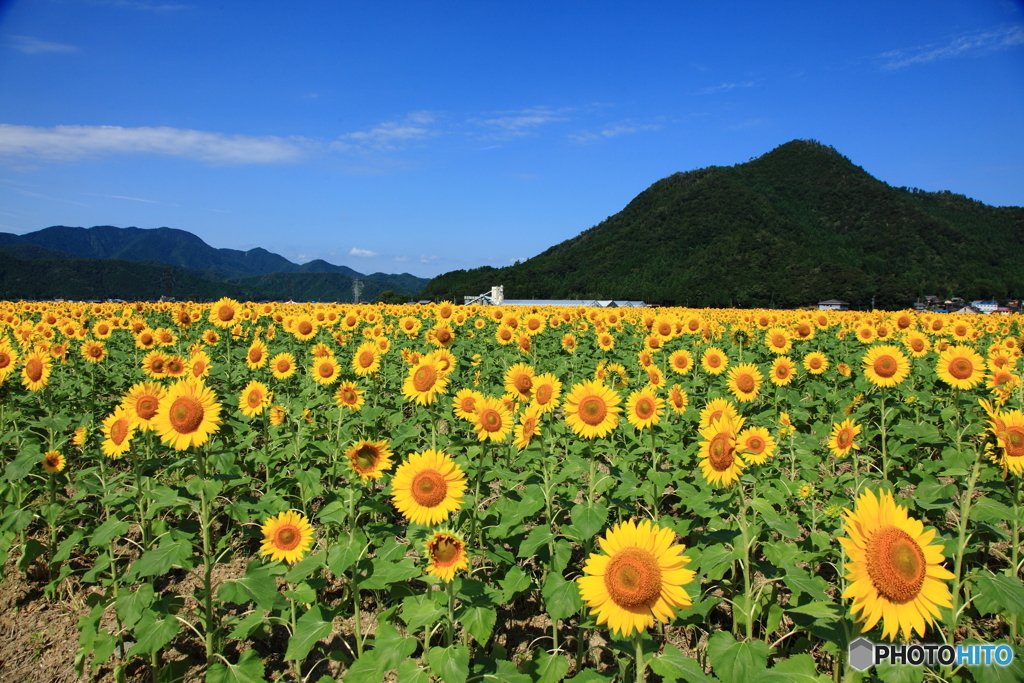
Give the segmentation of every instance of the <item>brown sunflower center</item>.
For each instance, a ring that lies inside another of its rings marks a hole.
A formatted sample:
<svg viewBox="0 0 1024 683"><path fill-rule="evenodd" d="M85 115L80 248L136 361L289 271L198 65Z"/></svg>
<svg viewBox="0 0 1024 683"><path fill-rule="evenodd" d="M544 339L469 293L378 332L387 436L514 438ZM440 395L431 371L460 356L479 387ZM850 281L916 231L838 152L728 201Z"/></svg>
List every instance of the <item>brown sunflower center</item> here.
<svg viewBox="0 0 1024 683"><path fill-rule="evenodd" d="M416 391L421 392L425 392L431 390L434 386L437 380L437 373L436 369L433 365L428 363L417 368L413 376L413 385Z"/></svg>
<svg viewBox="0 0 1024 683"><path fill-rule="evenodd" d="M876 531L867 542L866 555L869 576L878 592L887 599L898 604L904 604L915 598L920 592L926 573L926 559L920 546L903 530L895 526L886 526Z"/></svg>
<svg viewBox="0 0 1024 683"><path fill-rule="evenodd" d="M373 365L375 358L375 354L371 351L365 350L359 354L358 363L361 368L365 369L369 368Z"/></svg>
<svg viewBox="0 0 1024 683"><path fill-rule="evenodd" d="M503 423L500 413L496 410L492 408L486 408L481 411L479 415L479 423L482 430L489 432L497 432L501 430Z"/></svg>
<svg viewBox="0 0 1024 683"><path fill-rule="evenodd" d="M259 363L264 355L262 351L259 347L249 348L248 357L251 363Z"/></svg>
<svg viewBox="0 0 1024 683"><path fill-rule="evenodd" d="M780 379L784 379L790 376L790 367L785 364L781 364L776 367L775 372L776 376Z"/></svg>
<svg viewBox="0 0 1024 683"><path fill-rule="evenodd" d="M364 444L356 451L354 456L356 467L362 472L372 472L376 467L379 460L379 451L373 446L369 444Z"/></svg>
<svg viewBox="0 0 1024 683"><path fill-rule="evenodd" d="M145 396L136 401L136 413L141 420L148 420L152 418L156 412L158 407L158 400L152 396Z"/></svg>
<svg viewBox="0 0 1024 683"><path fill-rule="evenodd" d="M513 384L518 392L521 394L529 394L532 388L532 378L528 375L524 374L520 374L515 377Z"/></svg>
<svg viewBox="0 0 1024 683"><path fill-rule="evenodd" d="M875 373L882 378L890 378L894 376L898 369L898 365L896 359L889 355L882 355L875 359L873 366Z"/></svg>
<svg viewBox="0 0 1024 683"><path fill-rule="evenodd" d="M301 335L310 335L313 331L313 326L311 322L306 320L298 322L297 329Z"/></svg>
<svg viewBox="0 0 1024 683"><path fill-rule="evenodd" d="M727 432L719 432L711 439L709 449L709 460L713 469L719 472L724 472L734 465L734 461L732 440Z"/></svg>
<svg viewBox="0 0 1024 683"><path fill-rule="evenodd" d="M688 359L684 356L679 356L673 359L674 367L679 370L683 370L688 367L689 363Z"/></svg>
<svg viewBox="0 0 1024 683"><path fill-rule="evenodd" d="M173 429L180 434L190 434L196 431L202 423L204 416L204 407L198 399L190 396L180 396L174 401L169 410L169 420Z"/></svg>
<svg viewBox="0 0 1024 683"><path fill-rule="evenodd" d="M750 436L746 442L746 451L756 454L759 454L763 452L765 448L765 441L759 436Z"/></svg>
<svg viewBox="0 0 1024 683"><path fill-rule="evenodd" d="M88 355L93 358L102 358L104 351L103 347L97 345L89 346Z"/></svg>
<svg viewBox="0 0 1024 683"><path fill-rule="evenodd" d="M111 426L109 432L111 442L118 446L122 444L129 434L129 423L127 419L122 418L115 421Z"/></svg>
<svg viewBox="0 0 1024 683"><path fill-rule="evenodd" d="M263 400L263 396L262 392L258 389L254 389L249 392L246 399L247 405L251 408L255 408L260 406Z"/></svg>
<svg viewBox="0 0 1024 683"><path fill-rule="evenodd" d="M38 382L41 380L43 372L43 364L41 360L33 357L28 360L25 365L25 373L31 382Z"/></svg>
<svg viewBox="0 0 1024 683"><path fill-rule="evenodd" d="M736 383L739 390L744 393L750 393L754 391L755 385L754 378L748 374L742 374L737 377Z"/></svg>
<svg viewBox="0 0 1024 683"><path fill-rule="evenodd" d="M285 373L289 371L291 367L291 363L286 359L281 359L276 364L276 368L279 373Z"/></svg>
<svg viewBox="0 0 1024 683"><path fill-rule="evenodd" d="M4 369L11 365L11 357L8 353L0 351L0 370Z"/></svg>
<svg viewBox="0 0 1024 683"><path fill-rule="evenodd" d="M591 426L596 426L602 423L606 416L608 411L606 403L601 397L595 396L588 396L581 401L579 408L579 416L585 423Z"/></svg>
<svg viewBox="0 0 1024 683"><path fill-rule="evenodd" d="M846 449L851 447L853 442L853 436L852 431L848 428L843 428L838 432L836 439L836 444L839 449Z"/></svg>
<svg viewBox="0 0 1024 683"><path fill-rule="evenodd" d="M785 348L787 340L784 335L778 334L772 335L772 345L776 348Z"/></svg>
<svg viewBox="0 0 1024 683"><path fill-rule="evenodd" d="M332 364L327 362L319 364L317 371L320 377L325 378L331 378L334 374L334 368Z"/></svg>
<svg viewBox="0 0 1024 683"><path fill-rule="evenodd" d="M1024 457L1024 427L1016 426L1012 426L1006 429L1006 441L1005 452L1008 457Z"/></svg>
<svg viewBox="0 0 1024 683"><path fill-rule="evenodd" d="M51 469L55 469L59 466L61 457L60 455L55 453L56 454L47 454L45 457L45 466Z"/></svg>
<svg viewBox="0 0 1024 683"><path fill-rule="evenodd" d="M660 596L662 588L662 573L654 554L641 548L630 547L619 550L610 560L603 576L606 589L613 602L618 606L624 608L633 608L652 605Z"/></svg>
<svg viewBox="0 0 1024 683"><path fill-rule="evenodd" d="M463 546L456 538L449 536L443 536L433 543L430 549L430 556L435 565L444 566L448 566L457 561L461 554Z"/></svg>
<svg viewBox="0 0 1024 683"><path fill-rule="evenodd" d="M166 373L173 375L177 375L183 373L185 368L182 360L174 358L168 360L166 367Z"/></svg>
<svg viewBox="0 0 1024 683"><path fill-rule="evenodd" d="M720 356L716 354L710 354L707 358L707 364L709 367L716 368L720 366L722 362L722 360Z"/></svg>
<svg viewBox="0 0 1024 683"><path fill-rule="evenodd" d="M217 312L217 316L220 321L225 322L231 321L235 317L235 312L232 306L228 305L223 305L218 308Z"/></svg>
<svg viewBox="0 0 1024 683"><path fill-rule="evenodd" d="M816 356L812 356L809 360L809 365L811 369L820 369L822 365L822 359Z"/></svg>
<svg viewBox="0 0 1024 683"><path fill-rule="evenodd" d="M948 368L949 373L956 379L963 380L970 378L973 373L973 365L969 359L962 357L957 357L950 362Z"/></svg>
<svg viewBox="0 0 1024 683"><path fill-rule="evenodd" d="M302 538L302 534L296 526L290 524L286 524L279 527L274 534L274 545L278 550L289 551L296 549L300 543Z"/></svg>
<svg viewBox="0 0 1024 683"><path fill-rule="evenodd" d="M341 397L343 402L350 405L356 403L358 399L356 392L350 387L345 387L341 392Z"/></svg>
<svg viewBox="0 0 1024 683"><path fill-rule="evenodd" d="M438 329L435 335L435 339L442 344L446 344L452 341L453 336L450 330L446 328Z"/></svg>
<svg viewBox="0 0 1024 683"><path fill-rule="evenodd" d="M654 401L647 397L641 397L638 401L635 407L635 412L638 418L644 420L649 419L655 414L655 408Z"/></svg>
<svg viewBox="0 0 1024 683"><path fill-rule="evenodd" d="M440 504L447 497L447 484L443 476L435 470L427 469L416 474L411 485L411 496L417 504L423 507L433 508Z"/></svg>
<svg viewBox="0 0 1024 683"><path fill-rule="evenodd" d="M534 400L540 405L545 405L551 401L553 393L553 387L549 384L541 384L537 389L534 395Z"/></svg>

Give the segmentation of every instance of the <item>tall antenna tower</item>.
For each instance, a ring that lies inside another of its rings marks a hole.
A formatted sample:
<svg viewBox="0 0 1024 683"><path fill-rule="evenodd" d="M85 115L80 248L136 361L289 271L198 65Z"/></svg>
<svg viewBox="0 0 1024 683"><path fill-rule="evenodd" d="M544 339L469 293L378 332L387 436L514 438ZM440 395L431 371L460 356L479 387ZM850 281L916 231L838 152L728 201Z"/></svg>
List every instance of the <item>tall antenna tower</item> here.
<svg viewBox="0 0 1024 683"><path fill-rule="evenodd" d="M358 304L363 288L363 281L358 279L354 279L352 285L353 283L353 303Z"/></svg>

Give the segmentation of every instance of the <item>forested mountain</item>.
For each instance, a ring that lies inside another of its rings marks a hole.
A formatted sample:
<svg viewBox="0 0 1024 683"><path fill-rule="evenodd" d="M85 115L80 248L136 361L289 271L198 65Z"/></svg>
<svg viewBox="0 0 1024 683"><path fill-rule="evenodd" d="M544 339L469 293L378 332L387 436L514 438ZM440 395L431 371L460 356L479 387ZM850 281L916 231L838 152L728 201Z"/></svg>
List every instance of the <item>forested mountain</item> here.
<svg viewBox="0 0 1024 683"><path fill-rule="evenodd" d="M949 192L934 193L892 187L870 175L832 148L814 141L794 140L750 162L729 167L711 167L673 175L656 182L614 216L524 262L508 267L453 271L434 278L418 296L456 300L502 284L507 298L629 299L688 306L800 306L835 297L863 307L874 298L878 307L905 307L924 294L970 298L1024 296L1024 208L992 207Z"/></svg>
<svg viewBox="0 0 1024 683"><path fill-rule="evenodd" d="M261 248L245 251L213 248L191 232L168 228L146 229L99 226L89 228L55 226L23 235L0 233L0 266L0 298L13 299L57 298L80 299L120 298L149 300L162 296L198 300L230 296L237 298L307 301L353 301L352 279L364 281L361 301L371 300L382 292L390 289L413 298L428 280L408 274L363 274L345 266L338 266L319 259L300 265Z"/></svg>

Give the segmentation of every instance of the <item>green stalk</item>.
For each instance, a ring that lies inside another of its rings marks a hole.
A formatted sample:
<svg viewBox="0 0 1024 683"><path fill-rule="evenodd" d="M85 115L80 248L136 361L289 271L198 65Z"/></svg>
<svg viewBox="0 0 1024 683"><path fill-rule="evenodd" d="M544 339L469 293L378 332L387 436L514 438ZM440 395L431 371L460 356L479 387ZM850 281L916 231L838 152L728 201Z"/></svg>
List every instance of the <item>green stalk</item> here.
<svg viewBox="0 0 1024 683"><path fill-rule="evenodd" d="M885 403L886 393L885 388L881 388L881 411L880 422L881 436L882 458L883 467L882 468L882 474L883 480L888 481L889 461L888 462L887 443L886 418Z"/></svg>
<svg viewBox="0 0 1024 683"><path fill-rule="evenodd" d="M749 528L746 516L746 504L743 492L743 484L738 482L738 514L737 518L740 526L743 548L743 554L741 558L741 565L744 581L744 592L746 607L745 622L746 638L749 642L753 636L753 601L751 593L750 568L750 549ZM735 630L735 618L734 620L734 632Z"/></svg>
<svg viewBox="0 0 1024 683"><path fill-rule="evenodd" d="M963 586L962 576L963 560L969 537L967 530L976 482L979 476L982 457L980 451L976 451L976 459L969 479L967 488L961 498L960 505L960 518L958 524L958 535L957 548L954 563L954 578L952 594L952 605L948 627L947 642L952 645L954 636L960 617L960 593Z"/></svg>
<svg viewBox="0 0 1024 683"><path fill-rule="evenodd" d="M451 647L454 641L454 581L446 581L447 603L447 613L446 646Z"/></svg>
<svg viewBox="0 0 1024 683"><path fill-rule="evenodd" d="M1014 513L1011 528L1012 533L1011 544L1011 561L1008 570L1008 576L1016 578L1018 571L1020 551L1020 518L1022 506L1021 501L1021 495L1020 476L1013 476L1014 486ZM1010 623L1010 642L1015 644L1019 629L1019 619L1018 615L1012 615Z"/></svg>
<svg viewBox="0 0 1024 683"><path fill-rule="evenodd" d="M643 646L643 632L638 630L633 637L635 649L635 670L636 674L635 679L636 683L643 683L645 679L646 663L644 659Z"/></svg>
<svg viewBox="0 0 1024 683"><path fill-rule="evenodd" d="M202 534L203 558L203 576L205 627L205 649L208 667L213 660L215 648L216 630L214 625L212 581L213 560L212 525L210 505L205 486L200 488L200 519ZM200 478L205 485L206 479L206 467L205 452L201 448L196 457Z"/></svg>

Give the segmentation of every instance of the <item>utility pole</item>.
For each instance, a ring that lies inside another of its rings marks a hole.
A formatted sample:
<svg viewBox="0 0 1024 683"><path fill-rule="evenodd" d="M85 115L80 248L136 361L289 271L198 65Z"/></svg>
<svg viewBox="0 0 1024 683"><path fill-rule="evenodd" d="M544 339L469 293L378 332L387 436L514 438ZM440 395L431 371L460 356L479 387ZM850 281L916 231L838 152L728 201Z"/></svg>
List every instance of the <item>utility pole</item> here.
<svg viewBox="0 0 1024 683"><path fill-rule="evenodd" d="M354 279L353 282L353 303L358 305L363 288L363 284L362 280Z"/></svg>

